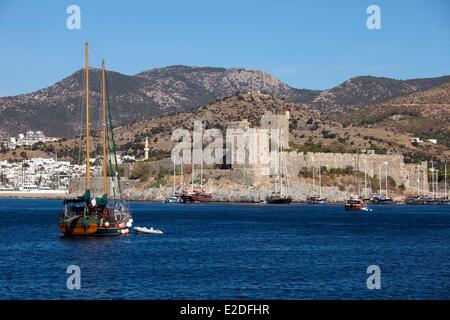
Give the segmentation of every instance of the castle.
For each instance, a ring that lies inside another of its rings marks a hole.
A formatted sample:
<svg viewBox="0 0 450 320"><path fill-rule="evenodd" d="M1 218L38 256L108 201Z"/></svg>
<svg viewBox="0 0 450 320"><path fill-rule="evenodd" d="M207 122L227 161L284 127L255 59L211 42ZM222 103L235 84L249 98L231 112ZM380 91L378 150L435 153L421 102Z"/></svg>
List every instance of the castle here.
<svg viewBox="0 0 450 320"><path fill-rule="evenodd" d="M427 163L423 162L418 164L405 164L404 159L402 155L387 155L375 154L372 149L360 154L344 153L318 153L308 152L306 153L289 150L289 112L282 114L277 114L267 111L261 118L261 124L260 128L251 128L247 119L240 121L230 123L229 127L242 129L239 133L247 139L247 143L246 158L250 153L248 148L252 146L252 142L248 140L252 133L259 130L268 130L279 129L279 143L284 149L283 153L287 168L288 175L296 177L302 168L317 168L322 167L340 169L344 169L350 167L366 173L368 177L372 177L381 175L384 177L386 174L392 178L397 186L403 185L405 189L410 191L419 189L428 190L427 171ZM245 176L248 184L255 183L263 179L267 179L267 175L274 174L277 170L277 162L269 158L254 164L237 165L233 164L234 177ZM232 153L237 152L236 147L234 144L232 149L226 151ZM259 152L259 156L262 156L263 152Z"/></svg>

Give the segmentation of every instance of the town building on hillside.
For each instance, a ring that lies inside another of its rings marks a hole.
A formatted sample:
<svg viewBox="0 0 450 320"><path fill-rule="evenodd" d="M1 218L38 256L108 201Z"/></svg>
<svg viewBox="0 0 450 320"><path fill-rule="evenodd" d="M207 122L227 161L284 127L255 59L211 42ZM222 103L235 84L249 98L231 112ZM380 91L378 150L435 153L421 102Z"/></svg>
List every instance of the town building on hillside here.
<svg viewBox="0 0 450 320"><path fill-rule="evenodd" d="M48 137L44 135L43 131L36 131L28 130L25 135L20 133L17 137L11 137L7 140L0 142L0 149L2 145L4 149L9 149L13 150L21 146L32 146L37 143L42 142L42 143L53 142L58 140L58 138L52 137Z"/></svg>

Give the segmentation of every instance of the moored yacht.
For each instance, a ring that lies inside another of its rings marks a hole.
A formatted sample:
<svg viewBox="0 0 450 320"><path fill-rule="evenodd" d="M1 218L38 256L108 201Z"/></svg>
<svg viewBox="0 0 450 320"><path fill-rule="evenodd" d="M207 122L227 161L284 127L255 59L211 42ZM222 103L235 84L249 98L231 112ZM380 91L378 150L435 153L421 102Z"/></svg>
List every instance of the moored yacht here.
<svg viewBox="0 0 450 320"><path fill-rule="evenodd" d="M102 64L102 92L103 130L102 134L103 138L103 195L95 197L91 195L90 150L91 136L90 127L89 80L88 51L88 45L86 42L85 47L86 60L85 75L86 105L86 136L85 140L86 148L86 158L85 191L83 195L73 198L64 200L64 208L59 216L59 227L61 232L66 236L98 236L128 234L128 228L132 226L133 221L130 210L123 200L120 180L120 176L118 172L117 158L115 150L116 147L114 137L109 102L107 95L106 71L104 61ZM110 177L114 186L114 195L113 199L108 199L108 177ZM107 157L109 152L112 157Z"/></svg>
<svg viewBox="0 0 450 320"><path fill-rule="evenodd" d="M347 199L345 201L345 205L344 203L345 210L350 211L359 211L364 210L368 207L367 206L363 199L359 197L359 195L355 194L357 195L352 195Z"/></svg>

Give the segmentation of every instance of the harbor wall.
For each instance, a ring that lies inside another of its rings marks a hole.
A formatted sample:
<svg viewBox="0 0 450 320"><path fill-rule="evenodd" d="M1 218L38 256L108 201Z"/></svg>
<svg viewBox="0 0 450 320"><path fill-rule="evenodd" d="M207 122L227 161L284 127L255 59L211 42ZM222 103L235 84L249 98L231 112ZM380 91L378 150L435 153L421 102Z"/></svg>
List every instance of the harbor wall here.
<svg viewBox="0 0 450 320"><path fill-rule="evenodd" d="M386 174L394 180L397 186L403 185L407 189L416 189L418 172L420 177L420 188L428 189L428 183L426 178L427 170L427 164L424 162L417 164L405 164L404 159L402 155L359 154L341 153L314 153L310 152L306 153L293 151L285 153L288 174L296 176L302 168L316 168L323 167L339 169L344 169L351 166L355 171L358 167L360 172L366 172L369 177L379 176L381 170L381 176L383 180ZM275 170L272 166L271 171Z"/></svg>

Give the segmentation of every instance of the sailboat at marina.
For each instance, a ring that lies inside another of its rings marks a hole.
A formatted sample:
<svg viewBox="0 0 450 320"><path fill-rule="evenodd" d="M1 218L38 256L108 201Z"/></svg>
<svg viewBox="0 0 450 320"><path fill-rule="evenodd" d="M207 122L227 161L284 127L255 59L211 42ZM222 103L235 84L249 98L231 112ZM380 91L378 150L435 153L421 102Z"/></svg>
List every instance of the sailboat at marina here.
<svg viewBox="0 0 450 320"><path fill-rule="evenodd" d="M432 160L431 162L431 169L429 170L431 174L431 191L429 191L427 196L425 196L425 203L423 204L430 205L438 205L439 203L439 198L437 194L438 192L438 170L434 168L434 164Z"/></svg>
<svg viewBox="0 0 450 320"><path fill-rule="evenodd" d="M417 178L416 182L417 188L416 195L410 195L405 198L404 201L405 204L414 205L421 205L425 204L425 196L421 193L420 189L421 175L420 168L421 167L417 166ZM423 179L423 183L425 186L425 179Z"/></svg>
<svg viewBox="0 0 450 320"><path fill-rule="evenodd" d="M439 198L439 204L443 205L447 205L450 204L448 194L447 177L447 163L445 163L444 172L444 195Z"/></svg>
<svg viewBox="0 0 450 320"><path fill-rule="evenodd" d="M314 170L315 171L313 168L313 187L315 194L316 195L311 196L307 198L307 203L310 204L324 204L327 202L327 198L322 196L322 184L321 173L321 169L320 165L318 170L319 180L319 192L317 196L315 188Z"/></svg>
<svg viewBox="0 0 450 320"><path fill-rule="evenodd" d="M172 192L167 198L167 202L170 203L180 203L181 201L181 195L176 186L176 166L174 162L173 175L173 185ZM182 168L183 164L181 164L181 170L182 172ZM182 178L182 174L181 172L181 176Z"/></svg>
<svg viewBox="0 0 450 320"><path fill-rule="evenodd" d="M393 200L388 196L388 180L387 167L387 163L385 163L385 191L383 194L382 189L382 181L381 164L379 167L379 192L378 194L373 196L370 200L371 204L393 204Z"/></svg>
<svg viewBox="0 0 450 320"><path fill-rule="evenodd" d="M203 184L203 151L201 154L200 181L200 184L194 184L194 169L195 171L194 157L192 157L191 170L191 183L189 187L187 182L179 195L181 203L206 203L212 201L212 196L211 192L208 192Z"/></svg>
<svg viewBox="0 0 450 320"><path fill-rule="evenodd" d="M271 204L288 204L292 202L292 197L288 194L289 184L287 170L286 162L283 157L283 150L282 146L279 146L277 152L277 168L276 177L274 185L274 189L271 195L265 198L266 203Z"/></svg>
<svg viewBox="0 0 450 320"><path fill-rule="evenodd" d="M115 235L126 234L129 232L128 228L132 226L133 221L131 212L123 199L117 163L116 149L107 89L106 73L105 62L102 63L102 105L103 127L102 137L103 139L103 194L99 196L94 196L91 192L90 149L91 136L90 127L90 106L89 83L89 46L85 42L85 78L86 110L86 131L85 135L86 151L86 163L85 186L84 194L73 198L64 200L64 208L59 216L59 227L61 232L66 236L82 236ZM111 200L108 196L108 173L111 178L114 196Z"/></svg>
<svg viewBox="0 0 450 320"><path fill-rule="evenodd" d="M368 211L367 205L365 201L363 200L359 194L360 192L360 186L359 165L359 153L357 157L356 170L357 174L356 179L356 183L355 187L356 191L356 194L351 195L349 198L345 199L344 206L344 207L346 211Z"/></svg>

